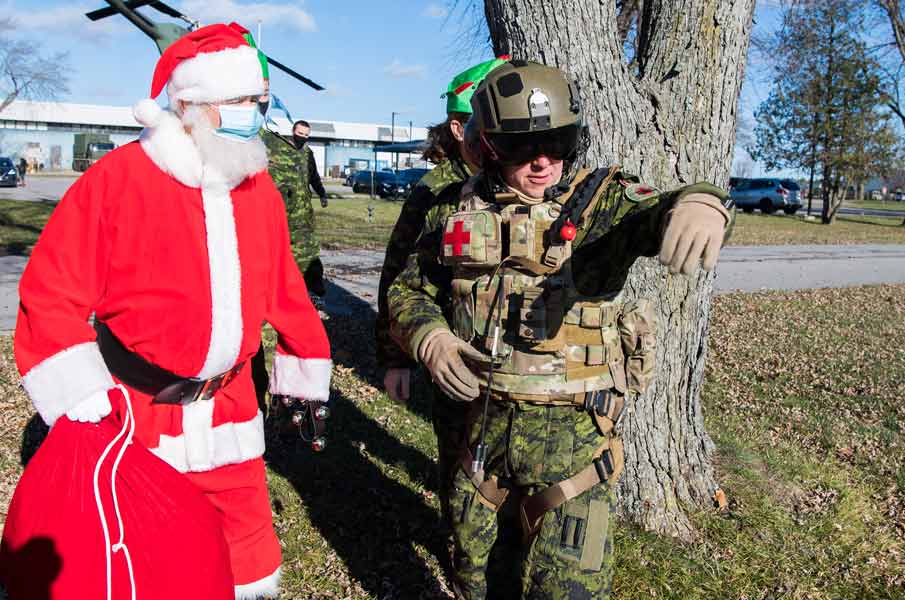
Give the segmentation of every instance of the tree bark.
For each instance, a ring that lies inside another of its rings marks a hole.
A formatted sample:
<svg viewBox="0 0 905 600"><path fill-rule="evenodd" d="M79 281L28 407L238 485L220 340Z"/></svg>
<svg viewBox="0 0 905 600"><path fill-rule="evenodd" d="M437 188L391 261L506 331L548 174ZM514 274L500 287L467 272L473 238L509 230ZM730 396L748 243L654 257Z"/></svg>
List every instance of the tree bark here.
<svg viewBox="0 0 905 600"><path fill-rule="evenodd" d="M704 179L725 187L732 161L739 95L743 79L755 0L648 0L643 2L638 24L637 76L626 66L618 33L614 2L581 0L541 3L530 0L485 0L485 11L496 54L510 53L516 58L534 60L561 68L576 79L592 137L589 159L591 166L617 163L663 190ZM711 462L714 445L704 428L700 399L712 292L712 277L700 271L692 277L671 276L652 259L641 259L633 269L624 293L628 298L645 297L659 299L658 374L654 385L628 412L624 426L627 463L619 492L621 513L650 530L689 540L695 535L685 511L709 505L718 486Z"/></svg>

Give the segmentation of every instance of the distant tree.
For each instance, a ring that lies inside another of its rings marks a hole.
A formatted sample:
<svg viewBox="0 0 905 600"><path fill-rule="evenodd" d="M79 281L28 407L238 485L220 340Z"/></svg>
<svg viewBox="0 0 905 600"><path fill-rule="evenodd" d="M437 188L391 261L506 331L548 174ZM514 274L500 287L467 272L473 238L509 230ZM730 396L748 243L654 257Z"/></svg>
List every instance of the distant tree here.
<svg viewBox="0 0 905 600"><path fill-rule="evenodd" d="M905 14L900 0L873 0L873 4L888 21L893 37L892 46L896 48L898 60L892 61L886 71L886 86L884 99L887 105L900 119L905 128L905 105L901 96L902 71L905 66Z"/></svg>
<svg viewBox="0 0 905 600"><path fill-rule="evenodd" d="M0 19L0 113L17 99L44 100L55 100L69 91L67 74L69 70L66 53L45 54L40 43L34 40L16 39L11 35L15 28L15 24L10 18Z"/></svg>
<svg viewBox="0 0 905 600"><path fill-rule="evenodd" d="M869 175L886 172L895 156L896 139L885 109L880 65L870 55L864 40L864 4L857 0L801 0L785 7L782 27L774 36L770 48L775 61L773 88L769 96L756 112L755 143L748 151L769 168L809 169L811 182L818 174L822 182L822 222L831 224L848 188L861 186Z"/></svg>
<svg viewBox="0 0 905 600"><path fill-rule="evenodd" d="M901 88L901 75L905 66L905 16L900 0L873 0L879 6L888 18L894 39L894 45L898 51L900 59L898 66L889 72L893 73L889 78L890 84L886 96L886 102L889 107L900 119L905 128L905 109L900 92ZM897 172L899 176L903 176L903 172L900 168ZM905 218L900 225L905 226Z"/></svg>

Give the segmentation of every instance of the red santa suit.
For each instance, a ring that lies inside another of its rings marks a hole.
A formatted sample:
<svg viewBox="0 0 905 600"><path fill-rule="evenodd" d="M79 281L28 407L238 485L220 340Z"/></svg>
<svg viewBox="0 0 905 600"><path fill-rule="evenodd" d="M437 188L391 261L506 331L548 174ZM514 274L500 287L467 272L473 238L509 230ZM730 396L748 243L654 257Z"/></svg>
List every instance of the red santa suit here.
<svg viewBox="0 0 905 600"><path fill-rule="evenodd" d="M80 177L59 203L35 247L19 287L21 302L15 337L15 355L25 389L44 421L50 425L84 399L116 383L99 351L90 316L106 324L127 349L154 364L180 376L207 379L246 363L237 376L208 400L199 400L184 406L153 404L149 395L130 389L136 424L135 439L198 485L221 513L239 598L276 594L281 552L273 527L265 477L263 419L256 400L248 361L259 348L262 323L270 323L279 335L271 382L271 393L327 401L331 368L328 339L292 256L284 204L265 168L235 184L204 163L193 141L175 115L143 106L136 116L150 125L137 141L112 151ZM263 87L257 55L250 48L240 56L246 71L212 92L221 99ZM219 52L203 65L208 72Z"/></svg>

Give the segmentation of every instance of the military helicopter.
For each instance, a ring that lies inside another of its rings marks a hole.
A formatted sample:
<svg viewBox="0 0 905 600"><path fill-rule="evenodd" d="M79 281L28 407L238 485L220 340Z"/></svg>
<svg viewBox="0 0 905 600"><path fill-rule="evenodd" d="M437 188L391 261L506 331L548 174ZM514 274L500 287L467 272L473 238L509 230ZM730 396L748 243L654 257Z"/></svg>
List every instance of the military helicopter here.
<svg viewBox="0 0 905 600"><path fill-rule="evenodd" d="M86 13L86 17L93 21L100 20L118 14L122 15L146 35L152 39L161 53L170 45L179 38L200 26L200 22L184 14L159 0L105 0L109 6ZM316 90L321 91L325 88L267 55L267 63ZM181 26L175 23L159 22L153 21L135 10L145 6L151 8L163 14L183 21L188 26Z"/></svg>

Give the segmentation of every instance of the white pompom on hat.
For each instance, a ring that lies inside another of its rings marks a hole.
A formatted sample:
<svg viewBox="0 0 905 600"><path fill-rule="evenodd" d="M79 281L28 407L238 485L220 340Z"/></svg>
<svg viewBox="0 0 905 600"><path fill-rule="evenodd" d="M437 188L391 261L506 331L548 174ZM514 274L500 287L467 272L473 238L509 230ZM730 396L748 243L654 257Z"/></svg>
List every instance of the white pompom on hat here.
<svg viewBox="0 0 905 600"><path fill-rule="evenodd" d="M245 96L259 95L264 92L264 81L257 50L250 46L244 36L248 31L236 23L209 25L187 34L169 46L158 60L153 77L150 97L139 101L133 108L133 115L141 125L152 128L159 124L162 110L154 100L165 87L171 103L180 100L197 103L214 102Z"/></svg>

